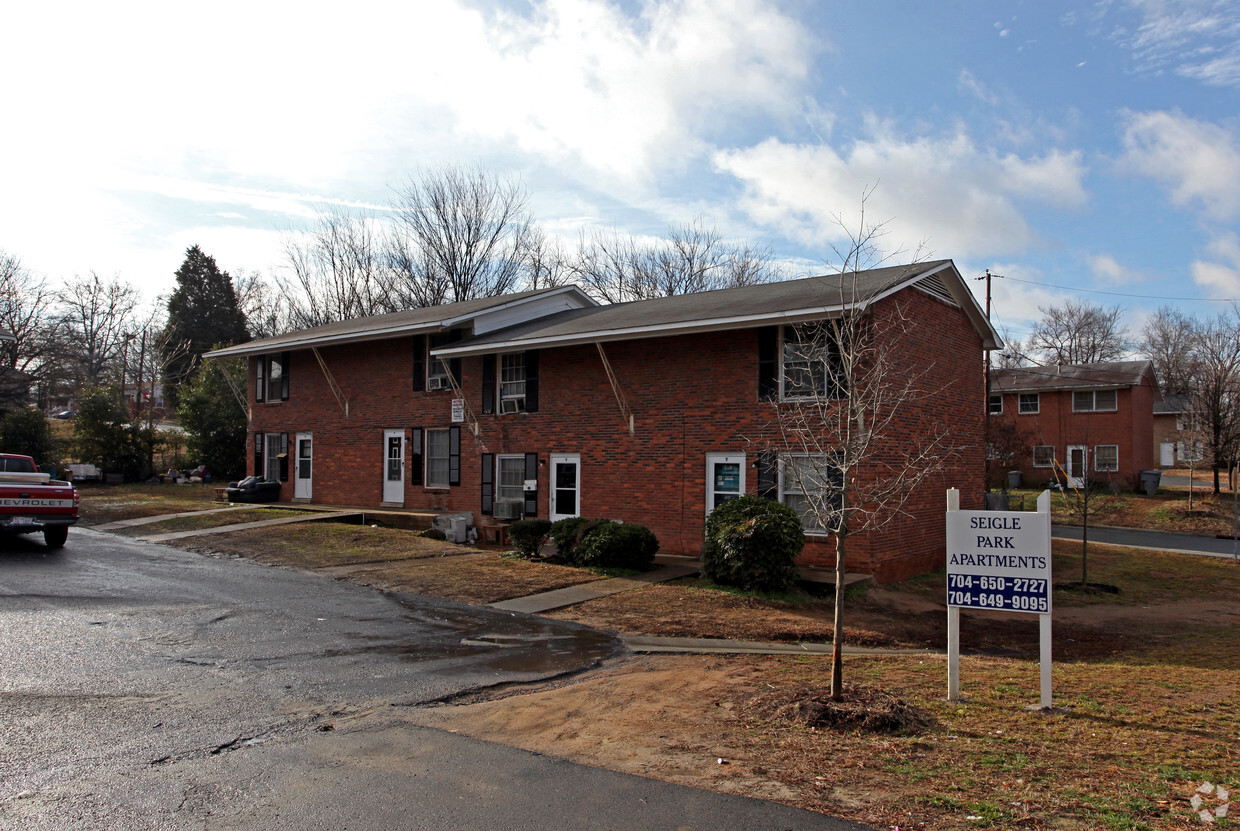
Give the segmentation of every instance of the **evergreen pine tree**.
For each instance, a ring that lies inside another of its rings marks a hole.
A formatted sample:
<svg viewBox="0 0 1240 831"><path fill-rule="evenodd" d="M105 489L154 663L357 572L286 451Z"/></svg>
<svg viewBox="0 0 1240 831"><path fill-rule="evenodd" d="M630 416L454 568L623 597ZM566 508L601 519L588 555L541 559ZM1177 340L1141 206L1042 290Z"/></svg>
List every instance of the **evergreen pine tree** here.
<svg viewBox="0 0 1240 831"><path fill-rule="evenodd" d="M177 287L169 299L167 327L162 347L165 375L165 397L171 406L176 406L178 389L192 374L200 362L202 354L218 346L231 345L248 340L245 315L240 309L230 274L219 270L214 259L195 245L187 250L185 259L176 273Z"/></svg>

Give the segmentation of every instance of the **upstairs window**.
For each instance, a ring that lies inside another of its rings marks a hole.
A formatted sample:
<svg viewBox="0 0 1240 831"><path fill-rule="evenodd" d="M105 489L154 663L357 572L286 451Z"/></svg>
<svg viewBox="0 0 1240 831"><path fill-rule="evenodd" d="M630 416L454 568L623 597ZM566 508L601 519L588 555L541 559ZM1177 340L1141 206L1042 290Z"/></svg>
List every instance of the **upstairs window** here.
<svg viewBox="0 0 1240 831"><path fill-rule="evenodd" d="M1109 390L1085 391L1077 391L1073 393L1073 412L1117 411L1117 393L1115 389Z"/></svg>
<svg viewBox="0 0 1240 831"><path fill-rule="evenodd" d="M289 370L290 352L256 356L256 371L255 400L259 402L268 401L268 402L289 400Z"/></svg>
<svg viewBox="0 0 1240 831"><path fill-rule="evenodd" d="M1018 400L1018 412L1021 414L1038 414L1040 411L1040 404L1039 393L1020 393Z"/></svg>
<svg viewBox="0 0 1240 831"><path fill-rule="evenodd" d="M848 392L839 343L829 325L812 326L787 326L783 328L781 381L783 399L840 398Z"/></svg>
<svg viewBox="0 0 1240 831"><path fill-rule="evenodd" d="M499 399L499 413L511 413L526 411L526 366L524 353L511 353L500 356Z"/></svg>

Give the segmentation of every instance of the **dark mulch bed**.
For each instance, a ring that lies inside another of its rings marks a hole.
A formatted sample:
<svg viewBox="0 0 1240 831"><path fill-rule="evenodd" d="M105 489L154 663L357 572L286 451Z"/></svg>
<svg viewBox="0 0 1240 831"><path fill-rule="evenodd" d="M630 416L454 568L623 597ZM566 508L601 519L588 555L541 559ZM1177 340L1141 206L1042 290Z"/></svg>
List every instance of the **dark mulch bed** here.
<svg viewBox="0 0 1240 831"><path fill-rule="evenodd" d="M934 727L934 719L928 713L882 689L845 683L841 701L831 701L829 690L820 686L803 684L789 684L774 690L761 692L740 702L748 713L765 721L786 723L804 727L841 731L907 735L919 734Z"/></svg>

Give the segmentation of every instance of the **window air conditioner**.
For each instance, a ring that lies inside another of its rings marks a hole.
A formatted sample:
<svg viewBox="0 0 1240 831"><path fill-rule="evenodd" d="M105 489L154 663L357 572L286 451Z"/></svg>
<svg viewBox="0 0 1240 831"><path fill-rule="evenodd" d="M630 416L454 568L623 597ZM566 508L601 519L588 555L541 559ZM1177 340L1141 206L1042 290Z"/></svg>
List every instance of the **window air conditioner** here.
<svg viewBox="0 0 1240 831"><path fill-rule="evenodd" d="M438 390L447 389L449 385L447 379L442 376L433 376L428 379L428 390Z"/></svg>
<svg viewBox="0 0 1240 831"><path fill-rule="evenodd" d="M520 399L503 399L500 403L500 413L507 414L521 412L524 408L524 401Z"/></svg>
<svg viewBox="0 0 1240 831"><path fill-rule="evenodd" d="M493 515L495 519L506 520L517 520L521 518L522 510L522 502L513 500L503 500L494 502L493 509Z"/></svg>

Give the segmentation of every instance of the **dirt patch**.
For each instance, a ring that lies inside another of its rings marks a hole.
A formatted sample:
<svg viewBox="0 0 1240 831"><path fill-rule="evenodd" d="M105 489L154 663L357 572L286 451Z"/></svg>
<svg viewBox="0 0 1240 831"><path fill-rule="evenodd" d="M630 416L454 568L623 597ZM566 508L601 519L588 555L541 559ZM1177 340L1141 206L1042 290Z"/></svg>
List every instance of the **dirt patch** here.
<svg viewBox="0 0 1240 831"><path fill-rule="evenodd" d="M788 684L775 690L761 692L744 700L741 705L758 718L774 723L782 722L794 726L876 734L913 735L925 732L933 726L934 720L930 714L882 689L869 686L844 683L839 701L831 699L829 690L805 684Z"/></svg>

